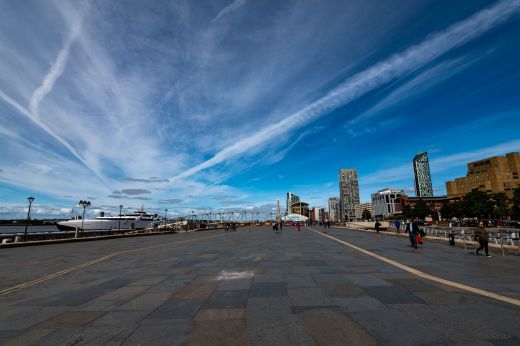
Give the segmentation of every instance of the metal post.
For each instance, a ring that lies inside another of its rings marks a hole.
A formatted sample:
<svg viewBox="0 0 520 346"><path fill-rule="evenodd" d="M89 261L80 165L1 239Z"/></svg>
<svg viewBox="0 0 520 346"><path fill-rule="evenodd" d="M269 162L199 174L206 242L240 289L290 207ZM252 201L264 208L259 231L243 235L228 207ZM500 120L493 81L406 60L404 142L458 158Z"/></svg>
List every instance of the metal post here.
<svg viewBox="0 0 520 346"><path fill-rule="evenodd" d="M83 206L83 210L82 223L81 229L83 233L84 230L84 220L86 207L91 205L90 201L86 201L80 200L79 205Z"/></svg>
<svg viewBox="0 0 520 346"><path fill-rule="evenodd" d="M24 241L28 240L27 239L27 231L30 215L31 208L32 202L33 202L35 198L31 196L32 197L27 198L29 202L29 206L28 211L25 228L24 233Z"/></svg>
<svg viewBox="0 0 520 346"><path fill-rule="evenodd" d="M167 217L167 213L168 209L166 207L165 212L165 216L164 225L166 229Z"/></svg>
<svg viewBox="0 0 520 346"><path fill-rule="evenodd" d="M83 232L84 226L84 218L86 209L86 205L83 205L83 210L84 208L82 216L82 226L81 228Z"/></svg>
<svg viewBox="0 0 520 346"><path fill-rule="evenodd" d="M121 205L119 206L120 210L118 224L118 230L120 233L120 224L122 215L122 211L123 205Z"/></svg>

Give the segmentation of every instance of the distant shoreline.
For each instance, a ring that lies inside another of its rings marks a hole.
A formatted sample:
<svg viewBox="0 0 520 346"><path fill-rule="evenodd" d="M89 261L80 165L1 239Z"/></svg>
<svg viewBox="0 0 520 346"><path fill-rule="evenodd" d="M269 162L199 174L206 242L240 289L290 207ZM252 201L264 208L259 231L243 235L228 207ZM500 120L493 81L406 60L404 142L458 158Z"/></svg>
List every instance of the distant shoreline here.
<svg viewBox="0 0 520 346"><path fill-rule="evenodd" d="M25 226L26 222L27 221L21 220L0 220L0 227L5 226ZM27 223L28 226L49 225L55 225L57 222L65 220L65 219L61 220L40 220L36 221L34 220Z"/></svg>

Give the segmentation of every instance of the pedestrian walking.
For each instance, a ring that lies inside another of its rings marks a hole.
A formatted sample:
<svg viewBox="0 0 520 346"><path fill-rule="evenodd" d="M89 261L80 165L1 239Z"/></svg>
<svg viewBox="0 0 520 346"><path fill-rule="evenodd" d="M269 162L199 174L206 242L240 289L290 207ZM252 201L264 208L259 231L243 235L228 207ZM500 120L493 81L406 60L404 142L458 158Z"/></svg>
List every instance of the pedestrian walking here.
<svg viewBox="0 0 520 346"><path fill-rule="evenodd" d="M283 229L283 221L281 221L279 225L280 229L281 232Z"/></svg>
<svg viewBox="0 0 520 346"><path fill-rule="evenodd" d="M379 234L380 229L380 225L381 225L378 220L376 220L375 225L375 229L378 234Z"/></svg>
<svg viewBox="0 0 520 346"><path fill-rule="evenodd" d="M398 220L396 220L394 224L395 224L396 230L396 232L399 236L400 232L401 222Z"/></svg>
<svg viewBox="0 0 520 346"><path fill-rule="evenodd" d="M406 226L406 232L408 232L410 243L411 241L411 246L417 249L417 240L416 238L419 231L417 223L412 220L409 220Z"/></svg>
<svg viewBox="0 0 520 346"><path fill-rule="evenodd" d="M297 223L296 228L297 232L301 232L301 227L300 223Z"/></svg>
<svg viewBox="0 0 520 346"><path fill-rule="evenodd" d="M484 249L487 257L492 257L489 255L488 248L488 241L489 235L487 230L485 229L483 221L480 221L474 232L476 236L478 239L480 246L479 248L475 250L475 254L478 255L480 250Z"/></svg>

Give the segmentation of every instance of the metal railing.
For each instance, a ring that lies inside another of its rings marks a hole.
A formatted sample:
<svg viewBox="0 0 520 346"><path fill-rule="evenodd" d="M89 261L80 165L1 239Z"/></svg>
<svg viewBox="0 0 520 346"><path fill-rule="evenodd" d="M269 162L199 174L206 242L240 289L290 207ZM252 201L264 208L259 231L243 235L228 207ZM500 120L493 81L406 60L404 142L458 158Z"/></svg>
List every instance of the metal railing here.
<svg viewBox="0 0 520 346"><path fill-rule="evenodd" d="M441 229L434 227L424 227L423 229L427 235L444 238L448 238L451 233L455 237L453 238L463 241L465 251L467 252L468 245L477 245L478 243L475 239L474 231L460 230L451 230ZM520 234L516 232L506 231L507 232L502 231L498 232L492 230L489 234L488 242L497 244L501 246L502 255L505 255L505 250L504 245L509 245L516 248L517 252L520 253Z"/></svg>
<svg viewBox="0 0 520 346"><path fill-rule="evenodd" d="M431 236L439 238L445 238L449 241L450 234L454 239L457 239L463 242L465 252L467 252L469 248L474 249L479 242L475 240L475 236L473 230L467 229L449 229L427 226L423 226L419 227L426 233L426 236ZM488 242L500 245L503 256L507 252L503 245L507 245L512 247L516 247L516 252L520 254L520 233L509 230L497 229L489 232L489 237ZM369 230L373 230L373 227L369 227L353 223L346 223L346 227L354 229ZM402 236L405 232L403 227L398 231ZM393 230L397 232L397 229L390 227L385 230Z"/></svg>

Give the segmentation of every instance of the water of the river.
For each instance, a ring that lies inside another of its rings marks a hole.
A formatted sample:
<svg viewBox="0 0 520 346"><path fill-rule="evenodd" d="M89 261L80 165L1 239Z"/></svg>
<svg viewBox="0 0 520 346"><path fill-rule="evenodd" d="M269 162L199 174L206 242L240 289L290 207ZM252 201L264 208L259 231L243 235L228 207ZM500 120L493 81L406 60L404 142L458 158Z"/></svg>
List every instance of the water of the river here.
<svg viewBox="0 0 520 346"><path fill-rule="evenodd" d="M58 231L57 227L54 225L29 225L27 231L28 233L45 232L53 232ZM10 233L8 234L19 233L23 233L25 229L25 225L3 225L1 226L0 227L0 234L5 233L3 234Z"/></svg>

